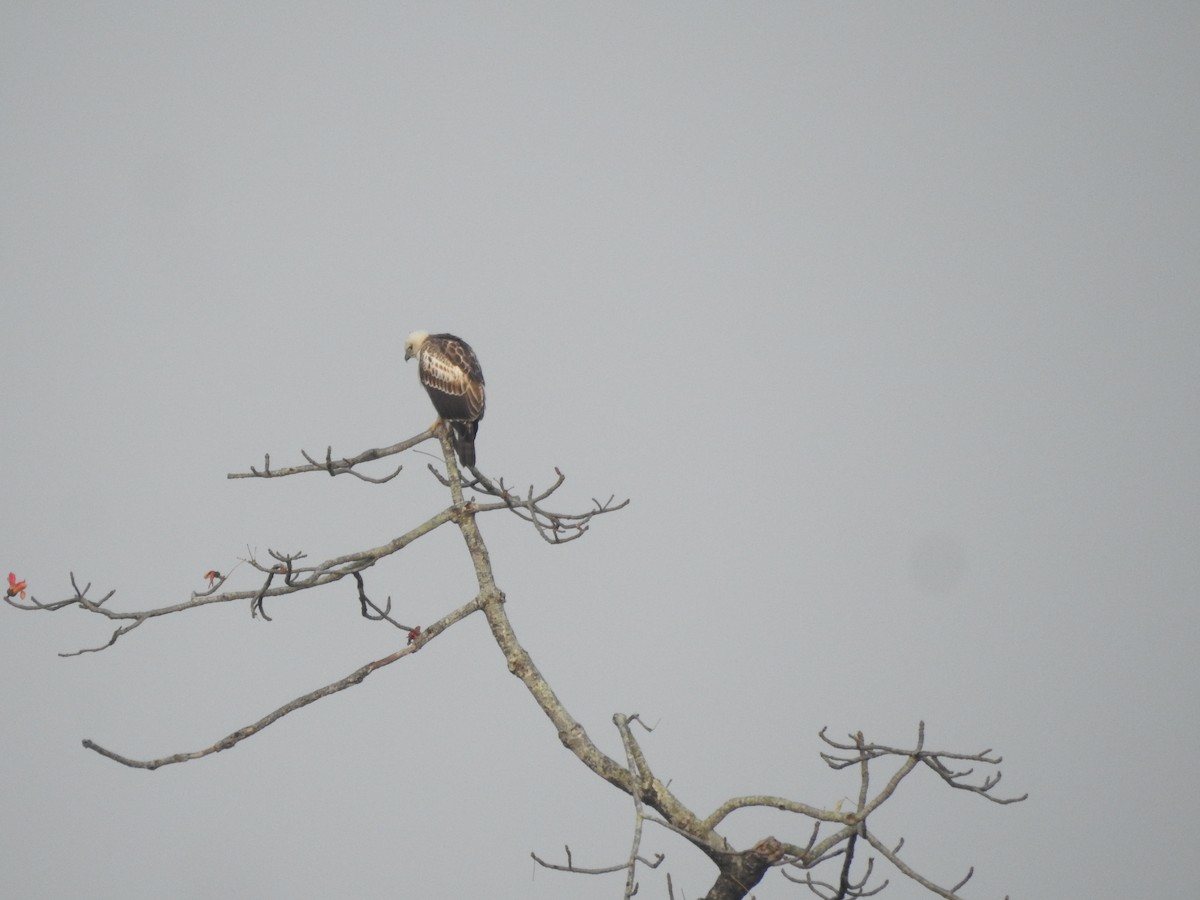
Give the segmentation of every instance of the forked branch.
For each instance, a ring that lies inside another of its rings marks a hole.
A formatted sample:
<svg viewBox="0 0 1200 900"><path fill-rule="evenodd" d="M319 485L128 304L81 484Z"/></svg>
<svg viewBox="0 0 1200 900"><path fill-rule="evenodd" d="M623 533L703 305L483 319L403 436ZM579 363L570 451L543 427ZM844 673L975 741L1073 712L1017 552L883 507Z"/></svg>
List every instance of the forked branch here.
<svg viewBox="0 0 1200 900"><path fill-rule="evenodd" d="M586 533L592 519L596 516L622 509L630 503L629 498L616 503L614 494L604 502L592 497L593 508L581 513L558 512L546 508L542 503L554 494L565 482L565 475L555 467L556 479L550 486L536 493L532 484L523 497L505 486L502 478L493 482L472 466L473 479L462 484L463 488L483 495L499 498L499 503L477 503L476 511L508 510L524 521L529 522L547 543L560 544L578 539ZM444 486L450 487L450 480L430 464L429 469Z"/></svg>

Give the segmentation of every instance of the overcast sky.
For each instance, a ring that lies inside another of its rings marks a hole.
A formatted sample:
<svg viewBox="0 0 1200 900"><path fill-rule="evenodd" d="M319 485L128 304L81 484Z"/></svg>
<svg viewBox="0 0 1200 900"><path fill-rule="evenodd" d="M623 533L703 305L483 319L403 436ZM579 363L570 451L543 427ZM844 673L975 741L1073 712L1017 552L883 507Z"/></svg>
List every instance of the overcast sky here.
<svg viewBox="0 0 1200 900"><path fill-rule="evenodd" d="M321 560L393 539L447 502L416 452L387 486L313 476L266 482L227 481L225 473L310 452L352 454L421 432L434 414L402 352L409 330L454 331L476 347L490 391L477 446L481 470L524 487L566 472L563 507L614 494L633 501L571 546L551 548L511 515L480 520L516 629L561 698L606 752L621 755L614 711L660 723L643 746L658 775L701 815L734 794L777 793L823 807L855 794L857 779L821 765L818 729L906 745L925 719L930 746L1004 754L1002 792L1032 794L1028 803L1001 808L915 773L876 825L924 875L952 884L974 863L969 898L1188 896L1196 885L1191 805L1197 797L1200 522L1200 8L1193 3L811 4L6 4L0 10L0 280L4 337L1 559L45 602L70 595L69 572L125 610L179 602L254 549L302 550ZM104 643L111 629L82 612L0 614L0 894L13 897L620 897L622 881L535 871L528 852L609 866L628 854L630 802L570 757L474 616L414 656L214 757L153 772L129 770L80 748L84 737L139 758L197 749L404 643L401 634L360 619L350 585L275 601L266 624L239 602L152 621L102 653L61 660L56 653ZM405 621L429 623L473 596L472 569L458 536L445 528L371 571L368 584ZM663 870L642 873L642 897L702 896L716 870L676 837L648 828L643 851L667 853ZM727 822L731 841L808 839L796 816L742 812ZM762 900L808 896L773 872L755 893ZM928 896L891 871L895 900ZM244 565L229 586L257 585Z"/></svg>

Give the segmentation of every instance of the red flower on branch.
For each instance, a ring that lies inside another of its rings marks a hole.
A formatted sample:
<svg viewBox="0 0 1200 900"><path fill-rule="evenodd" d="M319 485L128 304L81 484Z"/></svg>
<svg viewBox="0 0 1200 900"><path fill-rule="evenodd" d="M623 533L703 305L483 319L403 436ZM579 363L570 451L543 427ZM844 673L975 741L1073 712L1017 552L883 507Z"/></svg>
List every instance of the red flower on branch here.
<svg viewBox="0 0 1200 900"><path fill-rule="evenodd" d="M421 636L422 632L421 626L418 625L408 632L408 644L411 644L418 640Z"/></svg>
<svg viewBox="0 0 1200 900"><path fill-rule="evenodd" d="M8 576L8 586L6 596L9 598L19 595L22 600L26 598L27 581L23 580L18 581L14 573L10 572Z"/></svg>
<svg viewBox="0 0 1200 900"><path fill-rule="evenodd" d="M223 577L219 571L215 570L211 570L207 572L203 576L208 582L210 587L212 587L215 581Z"/></svg>

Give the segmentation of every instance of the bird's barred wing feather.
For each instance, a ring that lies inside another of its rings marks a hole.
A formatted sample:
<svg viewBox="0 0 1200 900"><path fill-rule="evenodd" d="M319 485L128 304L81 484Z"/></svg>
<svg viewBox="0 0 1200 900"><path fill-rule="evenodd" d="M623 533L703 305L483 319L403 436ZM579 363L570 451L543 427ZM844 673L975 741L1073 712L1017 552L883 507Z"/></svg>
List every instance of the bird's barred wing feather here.
<svg viewBox="0 0 1200 900"><path fill-rule="evenodd" d="M480 365L472 349L462 340L449 335L432 335L427 341L420 354L419 367L420 378L444 419L477 420L483 417L485 405L484 381Z"/></svg>

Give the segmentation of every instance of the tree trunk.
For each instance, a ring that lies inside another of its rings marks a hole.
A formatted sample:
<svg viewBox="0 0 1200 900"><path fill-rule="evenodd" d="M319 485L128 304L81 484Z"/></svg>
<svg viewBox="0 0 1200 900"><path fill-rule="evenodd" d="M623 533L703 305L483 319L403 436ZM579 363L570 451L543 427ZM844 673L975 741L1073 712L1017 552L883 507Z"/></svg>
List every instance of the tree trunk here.
<svg viewBox="0 0 1200 900"><path fill-rule="evenodd" d="M712 887L706 895L705 900L743 900L761 880L772 864L779 861L783 855L783 847L773 836L762 840L751 849L742 853L723 855L719 858L713 857L720 869L720 874Z"/></svg>

